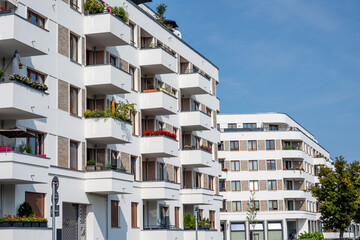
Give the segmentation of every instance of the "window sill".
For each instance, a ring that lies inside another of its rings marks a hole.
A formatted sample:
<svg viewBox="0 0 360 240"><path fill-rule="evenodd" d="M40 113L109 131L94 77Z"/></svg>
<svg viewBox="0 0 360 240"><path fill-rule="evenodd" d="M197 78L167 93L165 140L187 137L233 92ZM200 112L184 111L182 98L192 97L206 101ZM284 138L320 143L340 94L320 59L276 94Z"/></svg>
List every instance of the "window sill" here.
<svg viewBox="0 0 360 240"><path fill-rule="evenodd" d="M78 62L73 60L74 59L68 58L71 60L69 61L77 65L82 66L82 64Z"/></svg>
<svg viewBox="0 0 360 240"><path fill-rule="evenodd" d="M75 12L81 15L82 15L82 13L80 9L77 9L73 7L69 4L70 9L71 9Z"/></svg>
<svg viewBox="0 0 360 240"><path fill-rule="evenodd" d="M71 113L70 112L70 116L75 117L79 119L82 119L82 117L78 115Z"/></svg>

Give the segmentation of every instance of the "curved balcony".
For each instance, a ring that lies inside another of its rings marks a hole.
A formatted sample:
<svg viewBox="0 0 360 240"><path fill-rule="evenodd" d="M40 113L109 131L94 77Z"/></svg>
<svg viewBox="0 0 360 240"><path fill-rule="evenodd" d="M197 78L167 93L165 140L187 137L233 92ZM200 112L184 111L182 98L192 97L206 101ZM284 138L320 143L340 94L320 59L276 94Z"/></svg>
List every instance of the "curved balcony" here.
<svg viewBox="0 0 360 240"><path fill-rule="evenodd" d="M176 69L177 61L176 57L172 54L168 52L164 49L161 47L157 47L159 48L144 48L140 50L139 59L139 63L142 69L142 72L149 74L161 74L176 73Z"/></svg>
<svg viewBox="0 0 360 240"><path fill-rule="evenodd" d="M141 95L141 99L140 108L145 115L167 115L176 114L177 112L177 98L165 92L156 90L147 90L147 92L142 92Z"/></svg>
<svg viewBox="0 0 360 240"><path fill-rule="evenodd" d="M179 196L180 184L174 182L164 181L157 181L153 180L155 181L145 181L141 183L141 195L143 200L178 200Z"/></svg>
<svg viewBox="0 0 360 240"><path fill-rule="evenodd" d="M8 119L17 120L23 119L46 118L49 111L48 105L49 101L49 94L42 90L35 89L22 83L18 83L17 81L11 81L13 82L0 83L0 111L1 119L8 120Z"/></svg>
<svg viewBox="0 0 360 240"><path fill-rule="evenodd" d="M185 188L180 190L180 196L183 204L203 205L211 205L214 197L214 191L212 190L200 188Z"/></svg>
<svg viewBox="0 0 360 240"><path fill-rule="evenodd" d="M13 13L7 14L0 14L0 24L1 28L0 39L0 56L7 58L13 57L15 51L17 50L21 57L35 56L40 55L44 55L48 53L49 31L37 25L32 23L26 19L18 15Z"/></svg>
<svg viewBox="0 0 360 240"><path fill-rule="evenodd" d="M187 111L185 112L181 112L180 115L180 124L183 130L188 131L195 131L210 130L211 128L211 116L210 116L206 114L201 111Z"/></svg>
<svg viewBox="0 0 360 240"><path fill-rule="evenodd" d="M170 137L164 136L143 136L141 139L141 152L144 157L162 158L169 157L176 157L178 154L178 141Z"/></svg>
<svg viewBox="0 0 360 240"><path fill-rule="evenodd" d="M196 72L192 73L180 74L179 79L179 87L182 91L183 96L184 95L191 95L206 94L210 94L210 81L204 76L198 72Z"/></svg>
<svg viewBox="0 0 360 240"><path fill-rule="evenodd" d="M180 153L181 159L181 163L184 167L191 168L198 168L211 167L212 159L212 153L208 151L201 149L183 149L185 150L181 150L181 155Z"/></svg>

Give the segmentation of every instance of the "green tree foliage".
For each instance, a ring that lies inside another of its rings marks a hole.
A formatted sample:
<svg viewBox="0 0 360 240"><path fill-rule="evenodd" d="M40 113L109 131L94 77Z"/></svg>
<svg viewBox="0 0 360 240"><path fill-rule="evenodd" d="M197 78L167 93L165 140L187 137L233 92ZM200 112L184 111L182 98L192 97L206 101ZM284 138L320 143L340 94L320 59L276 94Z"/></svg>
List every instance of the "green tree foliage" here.
<svg viewBox="0 0 360 240"><path fill-rule="evenodd" d="M319 232L315 232L309 233L305 232L300 234L299 235L297 239L297 240L306 239L311 239L326 240L323 235L323 234Z"/></svg>
<svg viewBox="0 0 360 240"><path fill-rule="evenodd" d="M343 238L344 231L351 223L355 216L356 210L356 202L358 199L356 188L352 181L354 175L351 169L351 165L347 163L343 156L337 157L336 158L334 171L330 168L323 166L320 169L319 176L320 186L314 186L311 190L314 196L318 200L321 215L321 219L323 222L325 229L340 229L340 238Z"/></svg>
<svg viewBox="0 0 360 240"><path fill-rule="evenodd" d="M34 213L32 208L30 204L29 203L25 201L26 202L23 202L20 206L18 210L18 215L21 217L25 216L29 216L33 214Z"/></svg>
<svg viewBox="0 0 360 240"><path fill-rule="evenodd" d="M356 223L360 224L360 163L359 161L355 161L350 164L351 183L352 182L355 188L357 195L357 199L355 202L356 209L354 218L353 219Z"/></svg>
<svg viewBox="0 0 360 240"><path fill-rule="evenodd" d="M251 191L251 195L249 199L250 200L248 204L248 210L246 216L246 218L250 225L252 225L253 229L254 229L258 221L257 220L257 213L255 201L255 192L253 191Z"/></svg>

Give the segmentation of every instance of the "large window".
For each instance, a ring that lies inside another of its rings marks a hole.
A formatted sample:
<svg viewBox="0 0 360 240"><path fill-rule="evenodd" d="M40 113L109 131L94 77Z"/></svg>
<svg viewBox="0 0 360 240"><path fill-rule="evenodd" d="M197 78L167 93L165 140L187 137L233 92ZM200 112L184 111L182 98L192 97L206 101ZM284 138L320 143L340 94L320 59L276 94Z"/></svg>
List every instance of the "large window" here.
<svg viewBox="0 0 360 240"><path fill-rule="evenodd" d="M289 180L287 180L286 183L286 190L293 190L293 181Z"/></svg>
<svg viewBox="0 0 360 240"><path fill-rule="evenodd" d="M254 200L250 201L250 209L259 210L260 208L259 209L260 204L259 206L259 201L257 200Z"/></svg>
<svg viewBox="0 0 360 240"><path fill-rule="evenodd" d="M111 203L111 227L114 228L118 228L119 226L119 201L116 201L112 200Z"/></svg>
<svg viewBox="0 0 360 240"><path fill-rule="evenodd" d="M279 126L277 125L269 125L269 130L272 131L277 131L279 128Z"/></svg>
<svg viewBox="0 0 360 240"><path fill-rule="evenodd" d="M231 151L235 151L239 150L239 141L230 141L230 149Z"/></svg>
<svg viewBox="0 0 360 240"><path fill-rule="evenodd" d="M253 151L257 150L257 144L256 140L249 140L248 143L248 149L249 151Z"/></svg>
<svg viewBox="0 0 360 240"><path fill-rule="evenodd" d="M246 240L246 235L245 224L243 223L231 223L230 227L231 229L231 235L230 239L242 240Z"/></svg>
<svg viewBox="0 0 360 240"><path fill-rule="evenodd" d="M282 227L282 223L280 222L269 222L268 225L268 240L274 240L283 239Z"/></svg>
<svg viewBox="0 0 360 240"><path fill-rule="evenodd" d="M249 187L250 191L257 191L259 190L258 181L259 180L250 180L249 183Z"/></svg>
<svg viewBox="0 0 360 240"><path fill-rule="evenodd" d="M36 215L39 215L44 216L44 210L45 198L45 194L41 193L29 192L25 192L25 201L29 203L31 205L32 209Z"/></svg>
<svg viewBox="0 0 360 240"><path fill-rule="evenodd" d="M233 181L231 182L232 186L232 191L240 191L240 181Z"/></svg>
<svg viewBox="0 0 360 240"><path fill-rule="evenodd" d="M287 210L289 211L293 211L294 209L294 201L292 200L288 200L287 203Z"/></svg>
<svg viewBox="0 0 360 240"><path fill-rule="evenodd" d="M45 18L40 16L40 15L37 14L30 10L28 10L27 15L28 20L33 23L39 26L40 27L44 28L45 26Z"/></svg>
<svg viewBox="0 0 360 240"><path fill-rule="evenodd" d="M237 212L241 211L241 201L233 201L232 204L232 210L233 212Z"/></svg>
<svg viewBox="0 0 360 240"><path fill-rule="evenodd" d="M268 180L268 190L277 190L276 180Z"/></svg>
<svg viewBox="0 0 360 240"><path fill-rule="evenodd" d="M71 60L74 60L72 61L78 62L78 36L75 35L71 33L70 36L70 56Z"/></svg>
<svg viewBox="0 0 360 240"><path fill-rule="evenodd" d="M276 165L275 160L267 160L267 170L276 170Z"/></svg>
<svg viewBox="0 0 360 240"><path fill-rule="evenodd" d="M45 75L42 74L31 69L27 69L27 76L33 80L40 83L45 84Z"/></svg>
<svg viewBox="0 0 360 240"><path fill-rule="evenodd" d="M27 143L31 145L33 150L32 155L43 155L44 153L44 134L35 131L29 130L26 131L36 136L33 138L27 138Z"/></svg>
<svg viewBox="0 0 360 240"><path fill-rule="evenodd" d="M214 185L213 183L214 181L214 177L213 176L209 176L208 179L209 188L210 190L214 190L213 184Z"/></svg>
<svg viewBox="0 0 360 240"><path fill-rule="evenodd" d="M237 124L235 123L228 123L228 128L237 128Z"/></svg>
<svg viewBox="0 0 360 240"><path fill-rule="evenodd" d="M258 169L258 161L256 160L249 160L249 171L257 171Z"/></svg>
<svg viewBox="0 0 360 240"><path fill-rule="evenodd" d="M77 170L78 168L78 142L72 141L70 141L70 168L73 169Z"/></svg>
<svg viewBox="0 0 360 240"><path fill-rule="evenodd" d="M131 224L132 228L137 228L138 226L137 213L138 203L132 202L131 205Z"/></svg>
<svg viewBox="0 0 360 240"><path fill-rule="evenodd" d="M71 86L70 89L70 113L76 115L78 115L78 88L76 88Z"/></svg>
<svg viewBox="0 0 360 240"><path fill-rule="evenodd" d="M268 201L269 207L269 211L271 211L278 210L277 201L278 200L270 200Z"/></svg>
<svg viewBox="0 0 360 240"><path fill-rule="evenodd" d="M275 150L275 141L273 140L266 140L266 149L269 150Z"/></svg>
<svg viewBox="0 0 360 240"><path fill-rule="evenodd" d="M263 223L257 223L255 224L249 224L250 230L250 235L251 235L254 237L251 239L255 240L253 239L259 240L263 240L265 239L264 232L264 228Z"/></svg>
<svg viewBox="0 0 360 240"><path fill-rule="evenodd" d="M257 127L256 123L244 123L243 126L243 128L256 128Z"/></svg>
<svg viewBox="0 0 360 240"><path fill-rule="evenodd" d="M240 161L231 161L231 171L240 171Z"/></svg>

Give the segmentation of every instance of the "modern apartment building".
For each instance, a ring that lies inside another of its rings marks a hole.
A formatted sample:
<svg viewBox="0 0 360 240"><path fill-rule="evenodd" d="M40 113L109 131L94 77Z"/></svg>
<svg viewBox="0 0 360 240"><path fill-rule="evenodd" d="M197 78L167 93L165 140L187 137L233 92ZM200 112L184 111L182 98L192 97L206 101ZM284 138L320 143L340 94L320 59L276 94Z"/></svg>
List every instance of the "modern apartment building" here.
<svg viewBox="0 0 360 240"><path fill-rule="evenodd" d="M218 68L181 39L178 31L171 31L156 20L153 11L144 4L137 3L147 1L111 0L105 1L109 6L124 9L127 15L119 17L106 6L101 14L85 11L83 0L0 0L0 69L6 72L0 83L0 215L15 214L24 200L30 203L35 213L48 219L48 228L0 228L0 239L51 239L51 181L55 175L59 180L58 197L59 215L56 219L56 239L99 239L195 239L195 231L182 223L184 214L189 213L193 216L196 207L203 219L208 218L211 226L199 229L199 239L221 239L219 211L222 203L218 185L221 168L216 155L221 133L216 128L219 100L216 96L216 87L219 82ZM135 111L121 112L129 108L126 103L135 104Z"/></svg>
<svg viewBox="0 0 360 240"><path fill-rule="evenodd" d="M302 232L322 231L316 200L308 190L313 185L319 183L317 175L321 164L332 168L333 162L328 151L321 146L311 133L285 113L261 113L257 114L224 114L218 116L218 128L221 132L221 142L219 146L219 160L222 165L222 175L220 179L219 186L224 198L220 216L225 240L243 240L247 239L268 240L292 239ZM247 220L248 212L250 206L257 210L256 223L252 224Z"/></svg>

